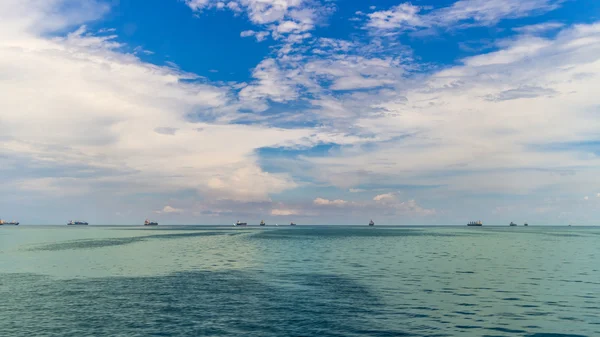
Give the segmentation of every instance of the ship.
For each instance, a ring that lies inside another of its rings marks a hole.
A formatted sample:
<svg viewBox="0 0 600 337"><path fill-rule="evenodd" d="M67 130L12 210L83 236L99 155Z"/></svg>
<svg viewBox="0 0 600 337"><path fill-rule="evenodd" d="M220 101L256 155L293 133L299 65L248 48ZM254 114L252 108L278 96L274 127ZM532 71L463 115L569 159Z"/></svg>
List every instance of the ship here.
<svg viewBox="0 0 600 337"><path fill-rule="evenodd" d="M374 226L375 224L372 219L371 219L368 225L370 226Z"/></svg>
<svg viewBox="0 0 600 337"><path fill-rule="evenodd" d="M508 225L511 226L517 226L517 224L516 224L511 221L512 222Z"/></svg>
<svg viewBox="0 0 600 337"><path fill-rule="evenodd" d="M0 220L0 225L12 225L16 226L20 224L19 223L18 221L5 221L1 219Z"/></svg>
<svg viewBox="0 0 600 337"><path fill-rule="evenodd" d="M524 222L524 226L528 226L528 225L527 221L525 224Z"/></svg>
<svg viewBox="0 0 600 337"><path fill-rule="evenodd" d="M468 223L467 226L482 226L482 222L480 221L472 221Z"/></svg>
<svg viewBox="0 0 600 337"><path fill-rule="evenodd" d="M247 226L247 223L245 222L236 221L238 222L234 223L234 226Z"/></svg>
<svg viewBox="0 0 600 337"><path fill-rule="evenodd" d="M144 226L157 226L158 224L158 222L153 221L149 221L147 218L144 223Z"/></svg>
<svg viewBox="0 0 600 337"><path fill-rule="evenodd" d="M67 225L88 225L88 222L82 221L72 221L72 220L68 222Z"/></svg>
<svg viewBox="0 0 600 337"><path fill-rule="evenodd" d="M290 226L296 226L296 223L292 222L291 221Z"/></svg>
<svg viewBox="0 0 600 337"><path fill-rule="evenodd" d="M266 226L266 222L265 224L264 220L261 220L260 224L258 225L262 226Z"/></svg>

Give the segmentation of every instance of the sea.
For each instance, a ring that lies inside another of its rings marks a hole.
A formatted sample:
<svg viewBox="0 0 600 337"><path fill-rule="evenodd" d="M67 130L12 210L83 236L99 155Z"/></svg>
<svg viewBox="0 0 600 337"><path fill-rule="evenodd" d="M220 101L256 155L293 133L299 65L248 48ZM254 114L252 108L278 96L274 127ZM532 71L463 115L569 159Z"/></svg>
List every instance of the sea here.
<svg viewBox="0 0 600 337"><path fill-rule="evenodd" d="M278 226L256 227L159 226L155 227L101 226L22 226L0 226L0 336L379 336L600 336L600 227L456 227L448 226L426 227Z"/></svg>

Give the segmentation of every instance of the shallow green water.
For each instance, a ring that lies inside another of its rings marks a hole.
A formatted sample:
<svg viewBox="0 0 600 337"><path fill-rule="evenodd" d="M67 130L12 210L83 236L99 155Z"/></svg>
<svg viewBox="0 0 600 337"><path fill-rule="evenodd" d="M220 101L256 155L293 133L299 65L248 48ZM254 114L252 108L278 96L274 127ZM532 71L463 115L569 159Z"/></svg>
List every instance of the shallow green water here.
<svg viewBox="0 0 600 337"><path fill-rule="evenodd" d="M600 336L600 228L562 227L471 228L445 227L418 228L318 227L237 228L217 227L51 227L0 227L0 336L336 336Z"/></svg>

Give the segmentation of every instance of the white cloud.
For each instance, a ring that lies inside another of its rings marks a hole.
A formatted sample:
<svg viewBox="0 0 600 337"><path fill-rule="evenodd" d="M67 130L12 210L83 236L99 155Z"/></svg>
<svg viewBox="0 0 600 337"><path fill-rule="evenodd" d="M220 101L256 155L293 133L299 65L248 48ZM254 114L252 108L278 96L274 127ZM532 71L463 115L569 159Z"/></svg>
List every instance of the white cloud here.
<svg viewBox="0 0 600 337"><path fill-rule="evenodd" d="M562 144L576 144L596 140L600 125L596 116L598 102L591 89L600 86L600 24L574 26L561 30L553 39L525 36L502 42L498 51L463 59L463 65L449 67L416 81L404 82L397 81L392 96L378 92L365 93L356 101L349 95L340 98L339 106L347 107L349 102L355 102L361 108L351 121L329 122L352 126L351 133L360 140L324 157L307 157L301 159L315 169L315 175L320 182L344 188L372 183L395 184L440 185L447 193L488 193L529 194L542 189L555 189L576 194L599 173L600 158L586 146L561 149Z"/></svg>
<svg viewBox="0 0 600 337"><path fill-rule="evenodd" d="M559 29L565 26L563 23L555 22L547 22L543 23L512 28L514 29L512 30L523 34L528 34L532 35L539 34L549 31Z"/></svg>
<svg viewBox="0 0 600 337"><path fill-rule="evenodd" d="M358 193L365 192L365 190L363 189L350 188L348 191L351 193Z"/></svg>
<svg viewBox="0 0 600 337"><path fill-rule="evenodd" d="M133 55L120 52L122 44L115 42L115 36L96 36L82 27L64 37L45 37L54 31L38 32L39 26L30 31L31 25L51 14L53 23L43 27L64 29L92 15L87 13L79 17L60 17L36 1L40 8L32 5L29 12L17 12L17 18L6 11L0 11L0 31L6 38L0 40L0 69L5 69L0 80L0 100L3 106L0 118L0 156L50 165L75 165L87 167L92 172L100 171L127 172L127 174L79 179L76 186L81 191L91 191L90 186L101 183L107 186L135 183L138 190L169 192L189 189L217 198L268 200L270 194L297 186L289 175L264 172L258 165L254 151L259 148L304 140L314 132L308 129L286 130L257 125L227 124L220 119L226 120L237 103L230 88L208 84L198 80L198 76L180 71L174 67L162 67L145 63ZM281 101L297 97L292 89L283 89L272 81L266 67L255 74L260 80L255 90L272 99ZM45 189L68 189L76 182L68 179L56 179L45 183ZM36 184L41 189L44 185L34 179L26 179L21 182L21 189L31 191ZM194 121L191 116L216 120L213 124ZM10 1L18 9L24 2Z"/></svg>
<svg viewBox="0 0 600 337"><path fill-rule="evenodd" d="M417 27L422 27L430 25L423 21L419 15L421 8L408 3L404 3L387 10L379 11L368 14L369 20L367 24L367 27L385 30L392 30L411 29Z"/></svg>
<svg viewBox="0 0 600 337"><path fill-rule="evenodd" d="M199 10L203 9L208 6L211 2L211 0L185 0L185 3L193 10Z"/></svg>
<svg viewBox="0 0 600 337"><path fill-rule="evenodd" d="M181 209L175 208L168 205L161 210L158 210L154 212L158 214L169 213L180 213L184 211Z"/></svg>
<svg viewBox="0 0 600 337"><path fill-rule="evenodd" d="M271 215L276 216L282 216L297 215L298 213L298 211L290 209L272 209L271 211Z"/></svg>
<svg viewBox="0 0 600 337"><path fill-rule="evenodd" d="M304 68L304 71L318 78L325 78L333 81L330 87L333 91L372 88L395 84L402 76L404 70L399 60L392 58L368 58L360 56L354 56L344 55L342 56L325 59L319 59L308 62Z"/></svg>
<svg viewBox="0 0 600 337"><path fill-rule="evenodd" d="M270 32L266 31L258 32L251 30L245 30L247 31L242 31L240 34L241 37L255 37L258 42L264 41L270 34Z"/></svg>
<svg viewBox="0 0 600 337"><path fill-rule="evenodd" d="M428 216L436 213L435 209L428 209L421 206L414 200L410 200L404 201L399 199L397 193L387 193L378 195L373 198L373 202L351 202L339 199L331 200L320 198L316 198L313 202L314 205L322 207L325 206L336 208L344 208L344 211L350 212L351 209L357 209L362 211L360 212L368 212L373 210L377 210L384 214L389 215Z"/></svg>
<svg viewBox="0 0 600 337"><path fill-rule="evenodd" d="M377 195L373 198L373 200L379 202L383 202L391 200L397 200L397 196L396 193L391 192L389 193L388 193Z"/></svg>
<svg viewBox="0 0 600 337"><path fill-rule="evenodd" d="M259 42L265 39L270 35L277 40L285 37L289 34L294 34L309 31L313 29L317 20L332 11L332 4L320 5L319 3L308 0L232 0L225 6L236 13L244 11L247 13L249 19L253 24L264 27L267 31L246 36L255 36ZM214 0L186 0L186 4L194 11L200 11L207 8L215 8L220 9L224 7L221 2Z"/></svg>
<svg viewBox="0 0 600 337"><path fill-rule="evenodd" d="M333 200L324 199L319 197L319 198L314 199L313 203L314 205L323 206L344 206L348 204L350 202L343 200L339 199Z"/></svg>
<svg viewBox="0 0 600 337"><path fill-rule="evenodd" d="M495 24L501 20L519 18L551 11L559 7L563 0L511 0L499 1L477 0L460 0L447 7L432 9L416 6L409 3L404 3L393 7L387 10L382 10L367 14L368 19L366 27L381 32L389 32L441 27L455 28L463 26L486 26Z"/></svg>
<svg viewBox="0 0 600 337"><path fill-rule="evenodd" d="M267 98L276 102L284 102L296 99L299 95L298 89L295 81L285 71L280 68L275 59L265 59L255 68L252 75L256 80L256 82L242 89L239 94L240 99L252 102L258 102Z"/></svg>
<svg viewBox="0 0 600 337"><path fill-rule="evenodd" d="M587 196L586 195L583 199L587 201L588 199L589 201L589 197Z"/></svg>

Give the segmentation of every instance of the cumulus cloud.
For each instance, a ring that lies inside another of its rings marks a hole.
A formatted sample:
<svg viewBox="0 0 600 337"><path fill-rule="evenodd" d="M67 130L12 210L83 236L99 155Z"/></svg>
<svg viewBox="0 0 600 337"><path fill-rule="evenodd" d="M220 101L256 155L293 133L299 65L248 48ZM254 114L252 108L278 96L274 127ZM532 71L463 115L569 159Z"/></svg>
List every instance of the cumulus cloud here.
<svg viewBox="0 0 600 337"><path fill-rule="evenodd" d="M168 205L166 206L164 206L163 209L155 211L155 213L159 214L170 213L180 213L184 210L177 208L172 207Z"/></svg>
<svg viewBox="0 0 600 337"><path fill-rule="evenodd" d="M397 200L397 196L396 193L391 192L389 193L388 193L377 195L373 198L373 200L379 202L383 202L391 200Z"/></svg>
<svg viewBox="0 0 600 337"><path fill-rule="evenodd" d="M197 81L199 76L183 72L172 66L163 67L143 62L133 54L122 52L123 44L115 42L116 35L96 35L83 26L62 37L47 37L57 29L65 29L89 17L94 17L92 13L61 17L49 9L66 2L56 0L47 6L39 2L7 1L15 6L17 13L0 9L0 30L5 38L0 39L0 68L5 70L0 80L0 99L3 103L0 121L0 155L36 163L53 163L57 165L79 165L87 167L89 171L110 170L128 173L101 178L105 187L136 183L137 189L169 191L189 189L218 198L267 200L269 194L295 187L296 183L286 174L268 174L257 165L254 151L258 148L306 139L313 131L300 129L286 130L257 125L234 125L219 122L219 118L228 114L235 100L231 98L232 88ZM260 70L255 74L263 81L254 89L276 101L294 97L293 91L276 88ZM74 182L66 178L45 182L46 189L68 189ZM93 185L100 184L100 176L77 180L79 191L89 191ZM202 117L203 111L209 112L214 124L196 122L189 119L191 112ZM36 183L35 178L22 180L21 186L30 190ZM54 21L40 27L36 22L46 19ZM17 11L25 5L30 11ZM88 8L91 13L102 9Z"/></svg>
<svg viewBox="0 0 600 337"><path fill-rule="evenodd" d="M226 7L236 13L243 11L247 13L249 19L253 24L264 27L266 31L258 33L251 31L245 31L241 37L251 36L255 36L258 42L265 39L270 35L276 39L287 38L289 34L293 38L295 34L306 32L314 29L317 22L321 17L328 15L333 9L332 5L328 4L321 4L317 2L309 0L233 0L228 3ZM207 8L214 8L221 9L225 7L219 0L186 0L185 2L193 11L201 11Z"/></svg>
<svg viewBox="0 0 600 337"><path fill-rule="evenodd" d="M272 209L271 211L271 215L276 216L282 216L297 215L298 213L298 211L297 210L287 209Z"/></svg>
<svg viewBox="0 0 600 337"><path fill-rule="evenodd" d="M241 37L255 37L258 42L264 41L270 34L270 32L266 31L257 32L252 30L245 30L247 31L242 31L240 34Z"/></svg>

